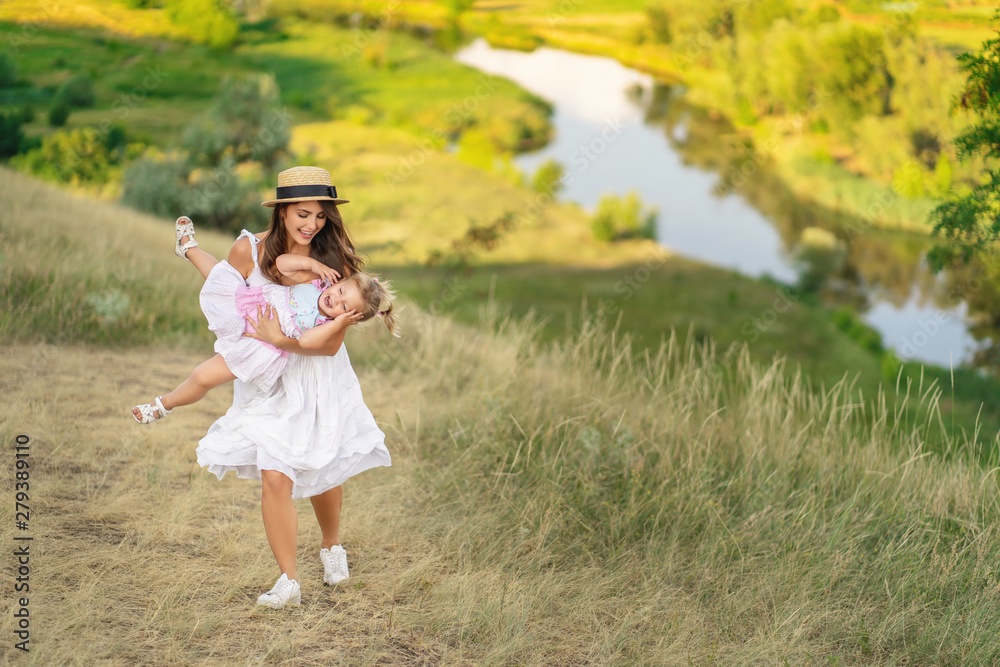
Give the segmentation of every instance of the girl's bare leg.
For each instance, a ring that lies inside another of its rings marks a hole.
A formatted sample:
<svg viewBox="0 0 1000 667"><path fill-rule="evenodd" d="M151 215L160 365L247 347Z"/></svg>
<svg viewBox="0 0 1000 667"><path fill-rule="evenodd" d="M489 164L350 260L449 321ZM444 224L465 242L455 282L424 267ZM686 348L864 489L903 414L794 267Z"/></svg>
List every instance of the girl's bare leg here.
<svg viewBox="0 0 1000 667"><path fill-rule="evenodd" d="M167 410L171 410L176 407L191 404L203 398L209 390L236 379L235 375L231 372L221 355L217 354L209 360L203 363L196 368L188 379L171 392L162 397L162 403ZM189 254L198 248L188 250Z"/></svg>
<svg viewBox="0 0 1000 667"><path fill-rule="evenodd" d="M192 262L202 275L206 279L212 269L220 261L198 247L187 249L185 256ZM185 243L191 238L187 236L182 236L180 242Z"/></svg>
<svg viewBox="0 0 1000 667"><path fill-rule="evenodd" d="M339 531L340 518L343 499L343 491L341 485L321 494L311 497L311 502L322 532L321 547L328 549L333 546L340 544Z"/></svg>
<svg viewBox="0 0 1000 667"><path fill-rule="evenodd" d="M261 470L262 482L262 515L267 539L281 572L287 575L289 579L298 580L296 566L297 522L297 515L291 498L292 482L285 474L272 470Z"/></svg>

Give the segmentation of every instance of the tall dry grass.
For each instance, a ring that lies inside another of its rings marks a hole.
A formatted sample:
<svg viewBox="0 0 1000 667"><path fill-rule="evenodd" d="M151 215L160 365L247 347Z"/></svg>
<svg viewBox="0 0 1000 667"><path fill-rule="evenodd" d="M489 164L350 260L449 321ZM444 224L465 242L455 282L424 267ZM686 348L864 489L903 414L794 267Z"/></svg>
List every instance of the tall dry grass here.
<svg viewBox="0 0 1000 667"><path fill-rule="evenodd" d="M193 463L194 442L227 403L226 391L146 429L130 423L129 405L186 374L199 355L161 354L155 349L112 351L86 347L10 346L3 348L0 374L11 398L1 407L4 443L22 431L32 436L34 533L32 664L218 664L262 661L268 664L748 664L990 664L999 659L996 561L999 554L995 471L979 467L961 450L947 460L922 450L923 430L893 431L885 414L862 415L843 386L817 397L773 367L757 367L738 349L724 354L667 343L659 355L634 360L625 342L590 329L563 346L538 348L530 324L492 321L475 331L410 310L408 335L398 346L367 334L350 341L368 401L387 433L395 464L347 483L343 534L354 574L347 587L323 590L315 549L320 537L304 501L300 506L305 606L287 613L257 612L253 600L277 575L258 518L256 483L229 479L219 483ZM11 545L13 502L3 503L4 540ZM14 619L6 614L0 632L8 638Z"/></svg>
<svg viewBox="0 0 1000 667"><path fill-rule="evenodd" d="M4 168L0 172L0 197L5 209L0 216L0 341L94 342L109 345L128 345L166 340L187 342L211 340L196 297L202 281L199 275L169 251L174 239L173 221L160 220L114 204L74 194ZM220 258L226 258L233 237L200 229L196 237L203 248Z"/></svg>

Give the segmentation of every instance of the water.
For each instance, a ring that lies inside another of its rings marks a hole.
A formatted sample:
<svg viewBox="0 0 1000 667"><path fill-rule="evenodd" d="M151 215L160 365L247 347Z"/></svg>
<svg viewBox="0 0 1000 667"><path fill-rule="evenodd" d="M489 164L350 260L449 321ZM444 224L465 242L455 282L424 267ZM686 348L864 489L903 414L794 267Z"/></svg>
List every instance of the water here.
<svg viewBox="0 0 1000 667"><path fill-rule="evenodd" d="M456 53L457 60L485 72L504 76L554 104L555 139L542 149L516 158L517 167L529 174L550 157L560 162L567 171L561 198L575 201L592 210L602 195L637 191L644 202L659 209L657 240L678 253L755 277L767 274L784 282L795 283L804 269L793 256L802 228L810 224L814 211L788 213L775 204L760 204L768 198L760 178L752 178L738 189L725 188L719 172L726 174L725 143L718 138L727 131L724 123L713 124L703 111L688 107L676 88L669 90L669 100L657 99L657 82L651 76L624 66L612 59L543 48L530 53L493 48L479 38ZM977 341L970 331L970 306L962 299L946 298L948 276L931 276L919 261L920 253L904 253L891 275L886 275L885 256L899 257L898 240L891 235L865 234L864 245L850 244L846 267L828 282L840 286L841 299L860 308L866 321L882 335L884 344L902 357L944 365L970 363L991 340Z"/></svg>

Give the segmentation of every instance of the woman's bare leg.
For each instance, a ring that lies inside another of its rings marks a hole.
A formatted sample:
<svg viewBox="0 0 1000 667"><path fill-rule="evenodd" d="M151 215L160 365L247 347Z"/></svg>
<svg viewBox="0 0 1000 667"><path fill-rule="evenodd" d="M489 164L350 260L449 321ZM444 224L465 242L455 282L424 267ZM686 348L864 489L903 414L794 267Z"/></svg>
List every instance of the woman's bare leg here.
<svg viewBox="0 0 1000 667"><path fill-rule="evenodd" d="M167 410L171 410L176 407L191 404L203 398L209 390L236 379L235 375L231 372L221 355L217 354L209 360L201 364L192 372L191 376L173 391L162 397L162 403Z"/></svg>
<svg viewBox="0 0 1000 667"><path fill-rule="evenodd" d="M262 515L267 539L281 572L287 575L289 579L298 580L296 568L297 516L291 496L292 482L285 474L272 470L262 470Z"/></svg>
<svg viewBox="0 0 1000 667"><path fill-rule="evenodd" d="M339 530L340 518L343 499L343 493L342 486L338 486L320 495L311 497L311 502L322 532L321 547L328 549L334 545L340 545Z"/></svg>

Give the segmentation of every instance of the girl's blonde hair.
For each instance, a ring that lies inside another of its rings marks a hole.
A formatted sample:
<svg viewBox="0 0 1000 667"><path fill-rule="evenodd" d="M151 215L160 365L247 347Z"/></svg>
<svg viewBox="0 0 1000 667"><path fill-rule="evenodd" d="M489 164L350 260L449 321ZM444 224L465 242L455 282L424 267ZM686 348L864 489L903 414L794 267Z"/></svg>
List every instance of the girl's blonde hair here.
<svg viewBox="0 0 1000 667"><path fill-rule="evenodd" d="M399 336L396 317L393 313L394 306L393 301L397 295L388 281L381 281L376 277L367 273L359 272L352 275L347 279L354 281L365 304L362 316L362 322L379 316L385 323L390 333L395 336Z"/></svg>

